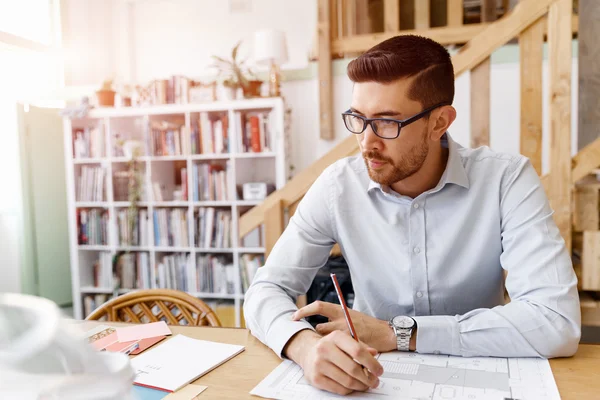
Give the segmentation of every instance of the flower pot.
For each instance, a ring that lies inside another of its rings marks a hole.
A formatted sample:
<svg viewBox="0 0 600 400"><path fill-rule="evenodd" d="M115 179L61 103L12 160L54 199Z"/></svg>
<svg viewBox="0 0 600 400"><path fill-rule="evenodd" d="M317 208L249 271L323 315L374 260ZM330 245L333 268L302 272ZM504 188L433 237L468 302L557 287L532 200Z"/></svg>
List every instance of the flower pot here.
<svg viewBox="0 0 600 400"><path fill-rule="evenodd" d="M246 98L259 97L261 96L261 87L263 82L259 80L250 80L243 88L244 97Z"/></svg>
<svg viewBox="0 0 600 400"><path fill-rule="evenodd" d="M220 98L221 100L225 100L227 101L231 100L235 100L236 98L237 87L233 86L223 86L221 87Z"/></svg>
<svg viewBox="0 0 600 400"><path fill-rule="evenodd" d="M98 101L99 106L114 107L115 102L115 98L116 92L112 90L98 90L100 91L96 91L96 94Z"/></svg>

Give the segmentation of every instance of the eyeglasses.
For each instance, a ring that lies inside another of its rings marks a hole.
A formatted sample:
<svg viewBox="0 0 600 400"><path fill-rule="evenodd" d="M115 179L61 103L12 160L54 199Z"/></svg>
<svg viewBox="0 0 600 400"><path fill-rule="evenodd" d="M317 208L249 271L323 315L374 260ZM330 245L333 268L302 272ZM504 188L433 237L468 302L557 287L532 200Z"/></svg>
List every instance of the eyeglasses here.
<svg viewBox="0 0 600 400"><path fill-rule="evenodd" d="M401 128L410 124L422 118L438 107L450 104L448 103L440 103L424 110L413 116L403 120L390 119L386 118L367 118L361 115L352 113L350 109L342 114L342 118L347 129L354 134L360 134L364 132L368 125L370 125L374 133L379 137L386 139L394 139L399 137Z"/></svg>

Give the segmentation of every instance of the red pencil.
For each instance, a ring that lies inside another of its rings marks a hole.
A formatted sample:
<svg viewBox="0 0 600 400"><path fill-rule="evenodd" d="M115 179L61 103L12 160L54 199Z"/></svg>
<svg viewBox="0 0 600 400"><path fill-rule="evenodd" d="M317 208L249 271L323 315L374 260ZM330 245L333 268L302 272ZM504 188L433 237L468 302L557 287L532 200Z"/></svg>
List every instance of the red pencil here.
<svg viewBox="0 0 600 400"><path fill-rule="evenodd" d="M344 313L351 336L357 341L359 341L359 339L356 332L352 321L342 293L341 288L338 282L336 275L332 272L330 275L333 281L336 292L341 306ZM366 367L362 367L364 373L368 378L369 373Z"/></svg>

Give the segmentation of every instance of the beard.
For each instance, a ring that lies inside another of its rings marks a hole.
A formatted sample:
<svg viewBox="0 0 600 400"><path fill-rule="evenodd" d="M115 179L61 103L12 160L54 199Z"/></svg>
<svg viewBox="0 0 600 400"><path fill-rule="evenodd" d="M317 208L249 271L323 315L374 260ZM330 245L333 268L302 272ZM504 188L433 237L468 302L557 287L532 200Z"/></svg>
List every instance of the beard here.
<svg viewBox="0 0 600 400"><path fill-rule="evenodd" d="M429 143L427 139L427 134L422 134L422 141L411 149L406 155L396 162L390 158L382 155L377 151L369 151L363 152L363 156L368 172L369 176L373 181L385 186L390 186L395 183L404 180L417 172L423 165L429 151ZM375 169L370 168L368 161L371 160L385 163L380 169Z"/></svg>

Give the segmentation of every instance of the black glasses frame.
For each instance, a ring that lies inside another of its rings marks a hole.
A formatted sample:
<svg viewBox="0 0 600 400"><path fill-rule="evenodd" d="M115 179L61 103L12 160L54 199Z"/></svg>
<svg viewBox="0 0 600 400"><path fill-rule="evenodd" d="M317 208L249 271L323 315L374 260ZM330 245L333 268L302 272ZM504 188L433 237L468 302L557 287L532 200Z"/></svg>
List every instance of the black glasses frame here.
<svg viewBox="0 0 600 400"><path fill-rule="evenodd" d="M447 103L440 103L430 107L408 118L401 120L386 118L367 118L361 115L352 113L350 109L342 113L342 118L347 129L354 134L362 134L366 129L369 124L374 133L379 137L383 139L394 139L400 136L401 128L410 124L424 117L432 111L442 106L449 105L451 104L446 102ZM398 126L397 134L393 137L384 137L379 135L374 121L396 122ZM349 128L348 124L346 120L346 116L350 116L361 119L363 122L363 126L361 130L357 132Z"/></svg>

